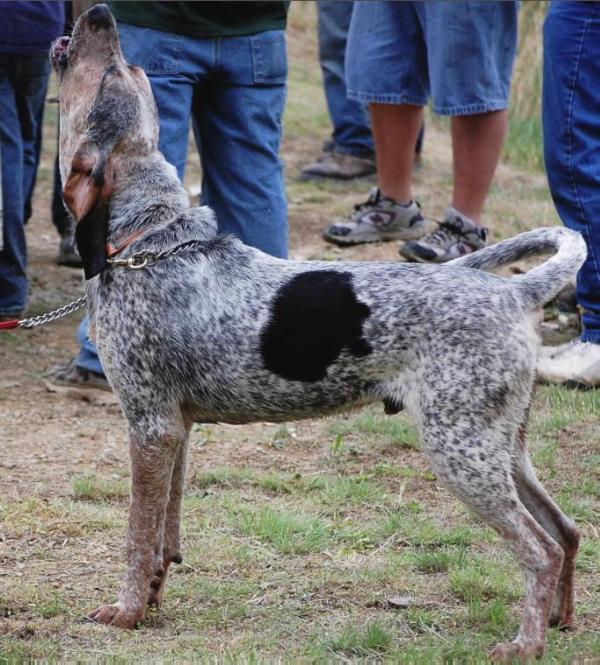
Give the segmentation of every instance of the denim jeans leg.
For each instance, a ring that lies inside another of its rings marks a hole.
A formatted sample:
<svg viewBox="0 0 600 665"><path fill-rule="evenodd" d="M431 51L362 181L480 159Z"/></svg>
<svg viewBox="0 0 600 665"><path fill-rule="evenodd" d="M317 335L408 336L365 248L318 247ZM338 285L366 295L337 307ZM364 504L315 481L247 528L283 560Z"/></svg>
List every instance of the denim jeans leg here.
<svg viewBox="0 0 600 665"><path fill-rule="evenodd" d="M97 353L96 347L89 337L89 328L90 322L87 314L78 327L77 335L80 346L80 351L76 360L76 365L81 368L98 374L103 375L104 371Z"/></svg>
<svg viewBox="0 0 600 665"><path fill-rule="evenodd" d="M16 103L16 91L12 80L13 76L14 56L0 54L0 166L2 181L2 217L0 222L2 235L0 246L0 315L10 316L18 314L26 308L28 288L26 269L27 258L24 225L23 168L23 147L19 120Z"/></svg>
<svg viewBox="0 0 600 665"><path fill-rule="evenodd" d="M347 98L345 74L345 56L348 33L354 2L318 1L319 55L325 94L333 127L332 139L335 149L342 153L360 156L371 155L375 152L368 110L365 104Z"/></svg>
<svg viewBox="0 0 600 665"><path fill-rule="evenodd" d="M223 88L219 90L209 107L203 104L203 111L197 114L203 171L202 200L215 211L220 232L233 234L247 244L277 257L286 257L288 252L287 207L282 165L278 155L281 129L276 118L278 111L283 109L284 85L269 87ZM244 142L238 139L245 135Z"/></svg>
<svg viewBox="0 0 600 665"><path fill-rule="evenodd" d="M286 94L287 63L284 36L281 31L272 31L248 37L222 39L220 66L224 80L205 87L195 101L194 118L198 125L203 172L202 199L215 211L220 231L234 234L247 244L277 257L287 257L288 249L287 205L282 164L279 155L282 132L282 118Z"/></svg>
<svg viewBox="0 0 600 665"><path fill-rule="evenodd" d="M588 245L588 256L577 277L577 299L582 308L583 340L600 344L600 146L598 142L600 97L600 9L599 3L571 2L552 2L544 27L544 66L543 111L544 151L548 180L553 199L561 219L566 226L582 233Z"/></svg>
<svg viewBox="0 0 600 665"><path fill-rule="evenodd" d="M31 216L32 208L32 200L41 152L42 130L44 110L44 102L46 95L50 70L50 63L47 54L20 56L18 61L16 77L19 83L16 87L16 100L20 123L24 154L24 177L25 221Z"/></svg>

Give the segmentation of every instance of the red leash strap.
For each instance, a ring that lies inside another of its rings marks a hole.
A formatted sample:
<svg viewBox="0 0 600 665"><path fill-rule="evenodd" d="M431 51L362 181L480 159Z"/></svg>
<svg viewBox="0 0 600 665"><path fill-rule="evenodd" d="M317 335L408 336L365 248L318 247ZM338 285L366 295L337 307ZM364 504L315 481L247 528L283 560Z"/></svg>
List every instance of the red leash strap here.
<svg viewBox="0 0 600 665"><path fill-rule="evenodd" d="M15 320L11 320L2 322L0 322L0 330L8 330L16 328L20 326L20 321L16 319Z"/></svg>

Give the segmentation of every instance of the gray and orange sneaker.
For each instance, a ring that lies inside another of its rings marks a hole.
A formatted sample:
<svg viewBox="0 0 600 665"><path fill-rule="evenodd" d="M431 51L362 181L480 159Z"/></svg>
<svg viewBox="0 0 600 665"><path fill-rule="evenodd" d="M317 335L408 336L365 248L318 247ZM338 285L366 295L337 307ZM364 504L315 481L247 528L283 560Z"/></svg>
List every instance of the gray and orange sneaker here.
<svg viewBox="0 0 600 665"><path fill-rule="evenodd" d="M328 241L343 246L385 241L414 239L422 237L426 232L426 224L417 201L411 201L407 204L400 204L390 198L382 196L378 188L372 188L368 200L355 206L355 211L347 218L334 223L325 230L323 237Z"/></svg>
<svg viewBox="0 0 600 665"><path fill-rule="evenodd" d="M479 226L451 206L445 212L443 221L439 224L439 228L421 239L408 242L399 250L401 255L410 261L429 263L443 263L478 250L486 246L488 237L488 230L484 227Z"/></svg>

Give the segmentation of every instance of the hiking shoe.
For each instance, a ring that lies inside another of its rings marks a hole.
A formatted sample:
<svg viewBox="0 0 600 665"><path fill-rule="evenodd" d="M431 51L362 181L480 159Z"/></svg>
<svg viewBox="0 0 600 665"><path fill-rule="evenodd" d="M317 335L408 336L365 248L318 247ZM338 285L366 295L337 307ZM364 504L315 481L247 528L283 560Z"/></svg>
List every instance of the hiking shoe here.
<svg viewBox="0 0 600 665"><path fill-rule="evenodd" d="M321 156L314 162L302 169L299 178L302 182L314 179L328 178L344 180L371 175L376 172L375 156L358 156L339 152L334 149L324 150Z"/></svg>
<svg viewBox="0 0 600 665"><path fill-rule="evenodd" d="M79 367L76 363L76 357L66 364L55 367L48 373L48 377L45 381L46 388L51 392L60 393L70 397L87 401L107 404L116 403L116 398L105 376Z"/></svg>
<svg viewBox="0 0 600 665"><path fill-rule="evenodd" d="M410 261L439 263L443 263L464 255L477 251L486 245L488 230L479 226L450 206L446 211L444 219L439 225L438 229L420 240L408 242L399 250L401 255Z"/></svg>
<svg viewBox="0 0 600 665"><path fill-rule="evenodd" d="M589 388L600 386L600 344L585 342L579 338L558 348L554 355L540 354L537 366L537 378L540 383L547 383L562 384L570 387Z"/></svg>
<svg viewBox="0 0 600 665"><path fill-rule="evenodd" d="M56 262L58 265L76 268L82 268L82 262L76 247L73 235L63 235L60 240L58 256Z"/></svg>
<svg viewBox="0 0 600 665"><path fill-rule="evenodd" d="M373 188L367 201L354 206L355 210L348 218L330 225L323 234L325 240L339 245L346 246L374 242L394 240L408 240L422 237L426 233L425 223L418 202L412 200L407 204L399 204L392 199L382 196L378 188Z"/></svg>

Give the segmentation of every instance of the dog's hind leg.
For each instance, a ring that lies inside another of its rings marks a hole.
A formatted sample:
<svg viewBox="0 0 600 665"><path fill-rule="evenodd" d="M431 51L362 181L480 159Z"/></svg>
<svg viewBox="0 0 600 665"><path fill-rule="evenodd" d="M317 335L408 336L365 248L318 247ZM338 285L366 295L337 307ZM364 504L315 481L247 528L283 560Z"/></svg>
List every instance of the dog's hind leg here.
<svg viewBox="0 0 600 665"><path fill-rule="evenodd" d="M573 626L574 610L574 579L575 561L579 547L580 534L573 521L566 516L548 494L536 476L526 448L526 426L522 424L518 434L517 456L514 466L514 479L519 497L528 510L549 535L560 544L564 552L564 560L549 620L549 625L567 628Z"/></svg>
<svg viewBox="0 0 600 665"><path fill-rule="evenodd" d="M498 644L492 653L492 659L499 660L523 659L540 656L543 652L549 615L564 557L562 548L535 520L519 498L512 474L512 450L514 446L514 429L506 422L491 425L478 419L476 414L466 414L462 419L454 412L445 422L446 427L441 427L439 418L429 426L425 421L423 443L439 480L478 514L501 535L518 560L525 573L526 585L525 609L518 635L514 641Z"/></svg>
<svg viewBox="0 0 600 665"><path fill-rule="evenodd" d="M151 589L151 582L155 572L157 551L162 551L165 513L167 507L175 460L178 451L184 444L187 434L182 422L171 418L161 419L155 413L148 422L137 422L130 427L131 483L131 500L127 541L127 571L117 604L102 606L90 614L89 618L95 621L124 628L132 628L144 618Z"/></svg>
<svg viewBox="0 0 600 665"><path fill-rule="evenodd" d="M166 581L170 564L174 563L178 564L182 563L182 558L180 546L180 530L181 508L185 480L188 442L188 435L179 447L176 454L171 479L171 484L168 503L165 511L162 548L156 550L156 561L154 577L151 582L151 590L147 605L159 607L162 601ZM189 435L189 425L186 430Z"/></svg>

